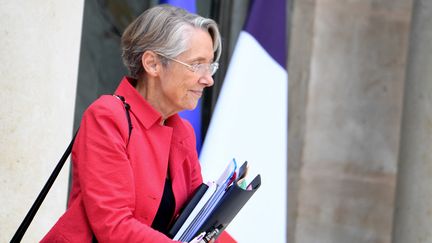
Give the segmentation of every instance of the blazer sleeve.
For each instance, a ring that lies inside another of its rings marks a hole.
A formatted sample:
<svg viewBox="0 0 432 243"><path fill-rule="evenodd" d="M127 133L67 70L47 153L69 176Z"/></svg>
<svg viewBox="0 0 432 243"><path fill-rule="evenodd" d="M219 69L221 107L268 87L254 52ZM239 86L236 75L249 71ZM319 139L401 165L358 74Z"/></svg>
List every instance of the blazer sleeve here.
<svg viewBox="0 0 432 243"><path fill-rule="evenodd" d="M120 102L96 102L85 112L74 149L77 170L82 192L82 196L85 210L92 229L99 242L174 242L163 234L151 228L134 217L135 201L135 191L133 173L126 151L126 144L128 137L127 121L125 115L125 111Z"/></svg>

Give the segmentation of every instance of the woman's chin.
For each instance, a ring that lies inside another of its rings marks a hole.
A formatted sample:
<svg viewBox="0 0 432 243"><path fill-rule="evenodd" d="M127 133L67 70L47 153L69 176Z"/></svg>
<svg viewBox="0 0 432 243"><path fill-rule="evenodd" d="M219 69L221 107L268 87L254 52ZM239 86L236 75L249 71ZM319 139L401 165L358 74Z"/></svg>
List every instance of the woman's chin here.
<svg viewBox="0 0 432 243"><path fill-rule="evenodd" d="M184 109L182 110L193 110L197 107L198 103L198 101L196 102L192 102L183 107Z"/></svg>

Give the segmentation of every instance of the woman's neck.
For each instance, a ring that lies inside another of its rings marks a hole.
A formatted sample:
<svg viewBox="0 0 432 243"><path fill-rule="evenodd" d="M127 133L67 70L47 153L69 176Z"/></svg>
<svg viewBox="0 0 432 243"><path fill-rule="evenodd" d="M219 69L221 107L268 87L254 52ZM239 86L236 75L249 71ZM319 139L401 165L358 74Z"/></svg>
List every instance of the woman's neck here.
<svg viewBox="0 0 432 243"><path fill-rule="evenodd" d="M166 105L163 101L164 100L161 96L161 94L157 91L161 89L160 88L156 86L157 82L141 79L142 80L137 80L136 89L145 100L150 103L150 105L160 113L162 117L161 121L161 125L164 125L166 119L170 116L176 113L169 109L166 108L170 107Z"/></svg>

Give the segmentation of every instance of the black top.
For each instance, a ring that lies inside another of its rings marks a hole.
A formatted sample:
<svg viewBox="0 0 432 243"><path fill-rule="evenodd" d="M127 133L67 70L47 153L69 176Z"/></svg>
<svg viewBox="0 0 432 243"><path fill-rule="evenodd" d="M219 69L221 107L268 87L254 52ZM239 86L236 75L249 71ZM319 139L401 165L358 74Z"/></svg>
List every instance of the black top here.
<svg viewBox="0 0 432 243"><path fill-rule="evenodd" d="M171 180L168 178L166 178L162 199L157 212L154 220L151 227L156 230L160 231L166 235L168 235L170 223L174 213L175 205L175 201L172 186Z"/></svg>

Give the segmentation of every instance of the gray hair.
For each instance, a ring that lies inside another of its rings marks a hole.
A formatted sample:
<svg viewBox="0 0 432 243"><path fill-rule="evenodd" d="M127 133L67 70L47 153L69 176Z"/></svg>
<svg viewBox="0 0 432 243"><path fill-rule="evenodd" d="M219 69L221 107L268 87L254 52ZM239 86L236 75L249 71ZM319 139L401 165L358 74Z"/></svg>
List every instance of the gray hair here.
<svg viewBox="0 0 432 243"><path fill-rule="evenodd" d="M213 43L213 50L215 53L215 61L219 60L221 53L221 37L216 23L214 20L202 17L198 15L190 13L182 9L168 5L158 5L145 11L127 27L122 36L121 42L122 48L122 58L125 65L129 70L131 76L137 79L141 77L145 72L142 66L141 61L142 54L146 51L150 50L164 55L171 58L173 58L188 50L189 35L191 27L200 28L207 31L211 36Z"/></svg>

